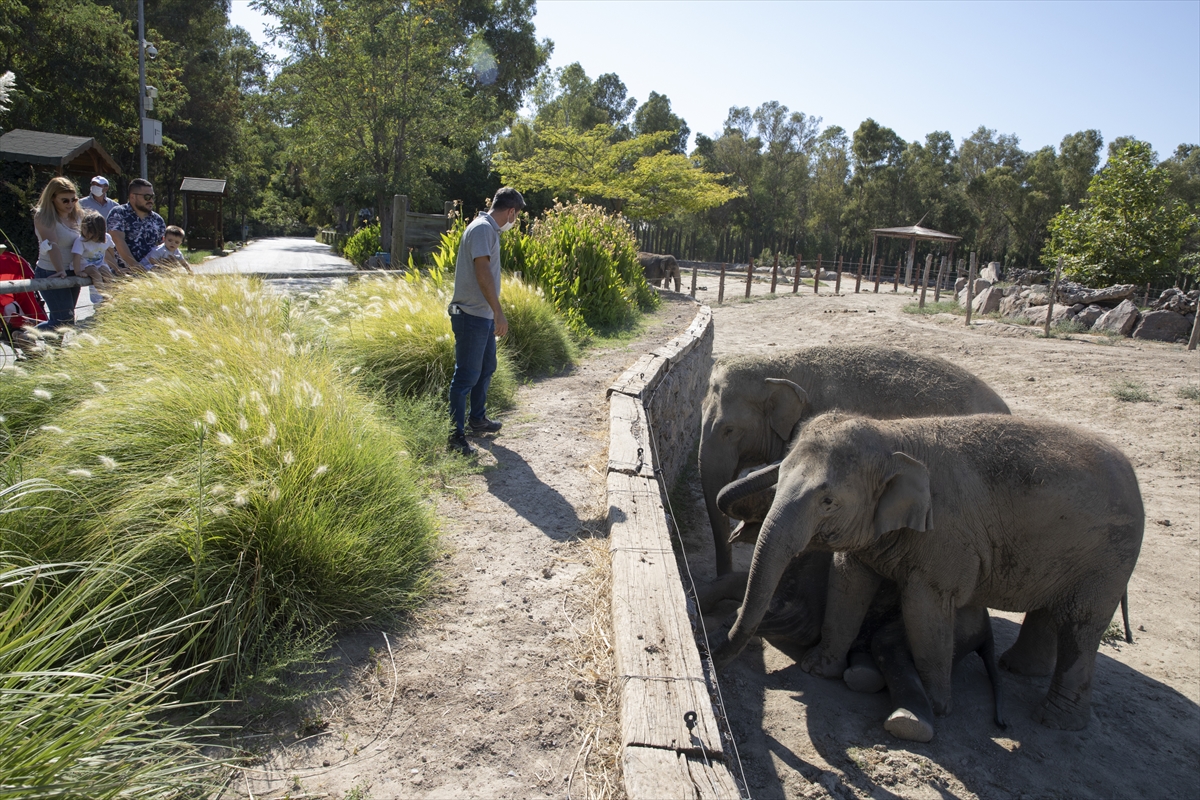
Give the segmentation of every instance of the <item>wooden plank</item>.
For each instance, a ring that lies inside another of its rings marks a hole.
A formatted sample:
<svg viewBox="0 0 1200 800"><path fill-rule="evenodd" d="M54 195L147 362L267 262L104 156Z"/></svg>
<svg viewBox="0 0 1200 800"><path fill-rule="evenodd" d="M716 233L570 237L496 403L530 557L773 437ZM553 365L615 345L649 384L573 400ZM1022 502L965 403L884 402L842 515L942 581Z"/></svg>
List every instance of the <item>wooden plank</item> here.
<svg viewBox="0 0 1200 800"><path fill-rule="evenodd" d="M651 354L644 354L618 378L608 389L608 395L618 392L634 397L643 397L648 395L658 383L669 364L665 358Z"/></svg>
<svg viewBox="0 0 1200 800"><path fill-rule="evenodd" d="M644 409L637 399L621 393L614 393L609 397L610 405L609 471L653 478L655 465L650 440L650 433Z"/></svg>
<svg viewBox="0 0 1200 800"><path fill-rule="evenodd" d="M723 762L690 755L679 754L668 750L640 747L626 747L623 756L623 770L626 792L629 800L740 800L741 795L729 768Z"/></svg>
<svg viewBox="0 0 1200 800"><path fill-rule="evenodd" d="M612 472L607 476L609 543L610 552L621 550L673 553L659 484L652 475L634 475Z"/></svg>

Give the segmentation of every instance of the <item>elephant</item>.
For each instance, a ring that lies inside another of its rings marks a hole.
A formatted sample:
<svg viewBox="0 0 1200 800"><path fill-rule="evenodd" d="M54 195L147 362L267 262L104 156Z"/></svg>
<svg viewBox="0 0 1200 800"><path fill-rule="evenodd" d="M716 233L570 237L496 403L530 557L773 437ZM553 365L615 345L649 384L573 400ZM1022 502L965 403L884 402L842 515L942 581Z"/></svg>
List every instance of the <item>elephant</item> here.
<svg viewBox="0 0 1200 800"><path fill-rule="evenodd" d="M703 407L698 459L701 482L714 539L717 576L723 576L733 570L728 520L716 507L717 493L745 468L781 459L789 440L802 419L837 408L879 418L1009 412L1006 403L980 379L940 357L915 354L895 348L871 345L828 345L763 357L723 357L715 363Z"/></svg>
<svg viewBox="0 0 1200 800"><path fill-rule="evenodd" d="M995 415L877 420L832 411L809 422L795 439L779 468L776 495L758 536L742 607L714 658L720 666L735 657L758 626L793 555L810 549L835 551L819 645L802 658L801 668L826 677L843 676L849 649L883 579L898 586L901 613L915 666L936 715L949 714L956 611L968 606L1027 612L1016 642L1001 658L1001 666L1021 675L1052 676L1048 694L1034 712L1035 719L1050 729L1078 730L1087 726L1096 649L1124 593L1139 554L1146 519L1136 476L1128 459L1106 439L1071 426Z"/></svg>
<svg viewBox="0 0 1200 800"><path fill-rule="evenodd" d="M888 688L893 710L883 725L887 731L900 739L927 743L934 737L933 712L913 662L900 613L899 595L895 582L883 581L871 603L849 658L849 664L842 677L851 691L873 693ZM756 633L776 646L786 649L790 646L809 647L819 642L833 553L811 549L790 560ZM971 651L980 654L992 684L995 707L995 722L1001 728L1007 727L1003 717L1003 698L997 673L991 624L986 608L970 607L961 609L955 618L955 663ZM728 485L718 496L718 505L727 516L741 520L740 528L755 528L764 520L775 497L775 485L764 487L763 476L773 474L771 466ZM723 598L736 589L738 598L745 592L745 573L732 573L724 579L722 597L701 597L701 604ZM738 589L735 575L744 576Z"/></svg>
<svg viewBox="0 0 1200 800"><path fill-rule="evenodd" d="M674 292L679 292L681 287L681 272L676 258L672 255L661 255L644 252L638 252L637 257L647 280L652 285L660 285L666 289L668 278L673 278Z"/></svg>

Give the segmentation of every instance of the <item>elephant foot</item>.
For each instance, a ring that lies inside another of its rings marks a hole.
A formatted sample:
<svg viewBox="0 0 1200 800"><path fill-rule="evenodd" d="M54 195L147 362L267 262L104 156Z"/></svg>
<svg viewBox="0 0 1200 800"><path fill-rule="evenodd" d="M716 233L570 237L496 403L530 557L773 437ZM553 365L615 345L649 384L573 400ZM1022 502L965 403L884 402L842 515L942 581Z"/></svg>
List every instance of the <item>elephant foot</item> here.
<svg viewBox="0 0 1200 800"><path fill-rule="evenodd" d="M1050 729L1074 731L1086 728L1090 719L1090 707L1064 703L1052 694L1043 700L1034 710L1033 717L1036 722Z"/></svg>
<svg viewBox="0 0 1200 800"><path fill-rule="evenodd" d="M847 669L846 659L833 656L823 651L819 645L807 652L800 663L801 669L810 674L827 678L841 678Z"/></svg>
<svg viewBox="0 0 1200 800"><path fill-rule="evenodd" d="M934 735L934 730L932 725L907 709L897 708L888 718L883 726L892 735L901 740L925 743L931 741Z"/></svg>
<svg viewBox="0 0 1200 800"><path fill-rule="evenodd" d="M1031 653L1019 650L1017 645L1015 645L1004 653L999 660L999 666L1015 674L1031 677L1045 677L1050 675L1054 672L1055 661L1052 653L1048 660L1043 654Z"/></svg>
<svg viewBox="0 0 1200 800"><path fill-rule="evenodd" d="M845 670L842 677L847 686L853 691L860 693L876 693L885 688L886 683L881 672L872 665L866 664L853 664Z"/></svg>

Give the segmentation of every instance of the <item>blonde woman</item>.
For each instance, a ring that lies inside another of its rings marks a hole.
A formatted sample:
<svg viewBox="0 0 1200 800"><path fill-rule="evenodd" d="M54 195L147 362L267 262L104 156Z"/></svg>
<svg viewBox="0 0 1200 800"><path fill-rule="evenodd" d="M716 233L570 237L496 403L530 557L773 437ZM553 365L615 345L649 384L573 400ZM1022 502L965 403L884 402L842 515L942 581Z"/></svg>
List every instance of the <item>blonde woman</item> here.
<svg viewBox="0 0 1200 800"><path fill-rule="evenodd" d="M39 256L36 264L35 278L65 277L72 260L72 246L79 235L81 218L76 187L71 181L63 177L54 177L47 183L33 212L33 221L39 244ZM40 294L48 310L49 320L38 327L53 328L74 323L74 311L78 300L79 290L77 286L65 289L42 290Z"/></svg>

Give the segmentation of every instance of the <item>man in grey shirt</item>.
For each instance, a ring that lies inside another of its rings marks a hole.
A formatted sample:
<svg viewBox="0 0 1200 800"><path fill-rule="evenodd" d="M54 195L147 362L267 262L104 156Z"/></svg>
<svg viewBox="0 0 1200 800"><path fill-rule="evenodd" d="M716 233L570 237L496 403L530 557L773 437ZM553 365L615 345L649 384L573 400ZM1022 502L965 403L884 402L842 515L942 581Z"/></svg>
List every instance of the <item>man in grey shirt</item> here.
<svg viewBox="0 0 1200 800"><path fill-rule="evenodd" d="M79 204L80 209L97 211L107 221L111 211L119 204L107 196L109 185L108 180L102 176L96 176L91 179L90 196L80 199Z"/></svg>
<svg viewBox="0 0 1200 800"><path fill-rule="evenodd" d="M508 324L499 302L501 268L500 259L500 233L511 228L525 203L520 193L509 186L497 191L489 211L481 214L466 228L460 244L456 264L454 295L448 309L455 338L456 365L449 392L450 414L453 426L447 448L463 455L472 455L473 449L465 435L466 425L475 433L496 433L502 428L501 423L487 418L485 411L487 391L496 368L496 337L507 334ZM469 394L471 412L468 419L466 409Z"/></svg>

